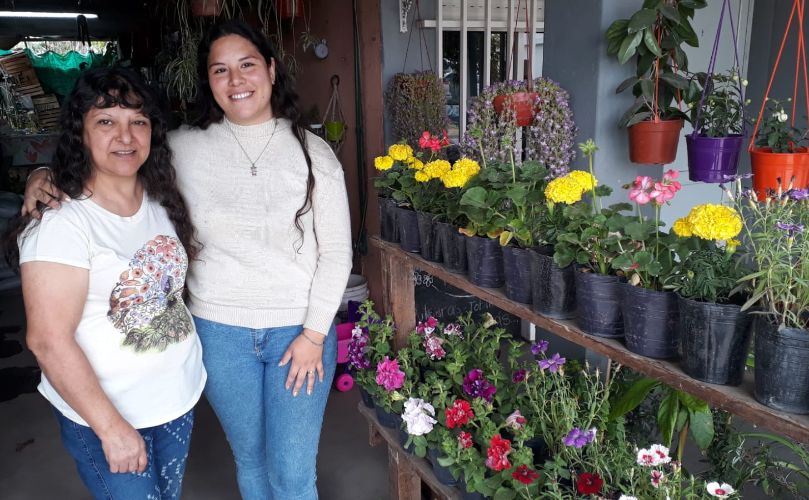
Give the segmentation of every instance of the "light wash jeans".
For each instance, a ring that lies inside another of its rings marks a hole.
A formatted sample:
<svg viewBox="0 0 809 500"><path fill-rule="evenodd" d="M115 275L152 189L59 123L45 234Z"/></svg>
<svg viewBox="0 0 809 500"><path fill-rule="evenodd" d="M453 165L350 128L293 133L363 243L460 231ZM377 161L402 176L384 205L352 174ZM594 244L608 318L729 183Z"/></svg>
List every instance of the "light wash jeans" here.
<svg viewBox="0 0 809 500"><path fill-rule="evenodd" d="M284 387L290 364L280 368L278 364L289 345L302 331L302 325L262 329L243 328L214 322L194 317L196 328L203 347L203 359L208 375L205 395L216 413L225 432L235 458L240 492L244 500L317 500L316 477L316 458L324 412L336 366L336 333L333 325L323 348L324 382L316 381L312 395L307 395L305 384L296 398Z"/></svg>
<svg viewBox="0 0 809 500"><path fill-rule="evenodd" d="M186 464L194 418L193 410L165 424L138 430L145 442L148 462L146 470L142 473L129 472L125 473L112 473L103 451L101 441L90 427L84 426L69 420L54 408L60 427L63 444L75 461L82 480L95 500L167 500L180 498L183 476Z"/></svg>

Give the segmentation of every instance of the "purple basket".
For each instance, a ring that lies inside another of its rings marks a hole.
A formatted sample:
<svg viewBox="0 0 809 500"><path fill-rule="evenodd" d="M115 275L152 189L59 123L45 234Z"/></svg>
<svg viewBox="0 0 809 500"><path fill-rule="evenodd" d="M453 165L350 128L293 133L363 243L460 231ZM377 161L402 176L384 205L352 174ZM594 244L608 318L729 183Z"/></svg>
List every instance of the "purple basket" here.
<svg viewBox="0 0 809 500"><path fill-rule="evenodd" d="M736 175L744 137L740 135L735 135L715 138L689 134L686 139L688 157L689 179L693 181L699 181L709 183L717 183L726 182L730 176Z"/></svg>

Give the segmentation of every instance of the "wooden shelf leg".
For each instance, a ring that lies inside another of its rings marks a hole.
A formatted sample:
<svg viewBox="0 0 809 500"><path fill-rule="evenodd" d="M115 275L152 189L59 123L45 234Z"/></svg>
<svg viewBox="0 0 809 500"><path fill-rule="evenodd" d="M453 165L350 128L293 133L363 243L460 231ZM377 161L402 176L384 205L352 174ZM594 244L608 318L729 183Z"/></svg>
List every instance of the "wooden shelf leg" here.
<svg viewBox="0 0 809 500"><path fill-rule="evenodd" d="M421 479L416 473L410 462L401 449L398 446L388 445L389 469L389 498L392 500L421 500Z"/></svg>
<svg viewBox="0 0 809 500"><path fill-rule="evenodd" d="M407 345L407 338L409 334L416 326L416 318L413 273L414 269L411 263L391 252L382 252L383 268L385 311L393 315L397 330L394 340L394 346L397 350Z"/></svg>

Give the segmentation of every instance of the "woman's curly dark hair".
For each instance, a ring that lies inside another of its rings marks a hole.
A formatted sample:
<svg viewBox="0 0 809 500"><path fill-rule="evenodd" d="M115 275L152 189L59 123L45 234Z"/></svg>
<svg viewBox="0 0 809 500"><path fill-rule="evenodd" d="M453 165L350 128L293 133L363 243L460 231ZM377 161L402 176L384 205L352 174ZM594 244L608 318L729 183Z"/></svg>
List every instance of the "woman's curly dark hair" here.
<svg viewBox="0 0 809 500"><path fill-rule="evenodd" d="M60 121L62 131L59 139L50 174L53 185L72 199L81 199L92 171L89 154L83 142L84 117L93 107L101 109L117 106L139 110L151 121L151 145L149 155L137 174L149 198L158 202L165 208L177 234L187 253L189 260L194 260L197 256L201 246L196 237L187 206L177 187L175 170L171 162L173 157L166 138L167 124L158 95L148 86L136 72L122 67L92 69L82 74L62 106ZM17 268L19 260L17 239L31 220L30 215L14 220L5 236L5 249L6 259L12 267ZM49 208L40 202L37 208L42 212Z"/></svg>
<svg viewBox="0 0 809 500"><path fill-rule="evenodd" d="M230 35L234 35L244 38L255 46L268 65L275 60L275 79L270 100L273 116L289 119L293 124L292 131L300 144L307 164L308 172L306 196L304 202L297 211L294 222L302 241L304 232L300 218L312 209L312 194L315 184L311 157L308 150L305 127L303 123L299 105L299 98L290 75L269 40L262 33L240 20L226 20L212 26L199 43L197 57L198 91L196 105L197 118L193 125L205 129L213 123L221 122L225 113L215 100L208 79L208 62L211 46L217 39Z"/></svg>

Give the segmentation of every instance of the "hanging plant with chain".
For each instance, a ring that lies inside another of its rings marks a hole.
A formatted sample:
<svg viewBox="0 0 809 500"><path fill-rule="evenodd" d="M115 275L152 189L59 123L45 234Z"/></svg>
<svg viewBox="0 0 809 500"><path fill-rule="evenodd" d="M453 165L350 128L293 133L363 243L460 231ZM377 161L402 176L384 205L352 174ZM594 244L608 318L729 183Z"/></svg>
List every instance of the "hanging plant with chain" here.
<svg viewBox="0 0 809 500"><path fill-rule="evenodd" d="M522 141L517 140L516 114L513 109L506 108L499 116L493 105L494 97L503 93L526 91L527 81L513 81L499 82L487 87L471 102L467 115L467 131L461 145L465 155L476 159L482 163L492 161L509 162L509 152L514 154L515 163L520 164L525 161L538 161L547 167L550 177L557 177L568 172L570 163L574 160L576 155L574 144L577 131L569 101L569 93L549 78L540 77L533 81L533 92L538 93L536 113L530 125L522 128Z"/></svg>

